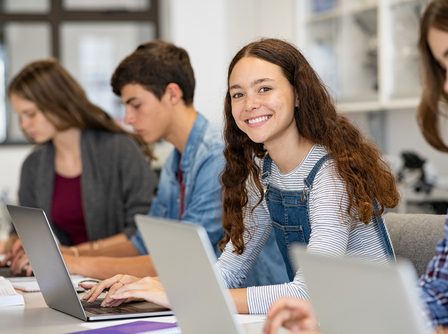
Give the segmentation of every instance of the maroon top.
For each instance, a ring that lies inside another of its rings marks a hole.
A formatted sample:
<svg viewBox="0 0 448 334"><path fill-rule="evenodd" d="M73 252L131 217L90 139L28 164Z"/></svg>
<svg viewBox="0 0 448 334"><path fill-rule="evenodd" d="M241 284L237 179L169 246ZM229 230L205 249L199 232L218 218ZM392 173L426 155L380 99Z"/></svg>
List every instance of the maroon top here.
<svg viewBox="0 0 448 334"><path fill-rule="evenodd" d="M66 233L74 245L88 241L88 237L83 214L81 194L81 176L69 178L56 174L55 176L54 189L53 193L51 215L53 219L53 223L65 233Z"/></svg>

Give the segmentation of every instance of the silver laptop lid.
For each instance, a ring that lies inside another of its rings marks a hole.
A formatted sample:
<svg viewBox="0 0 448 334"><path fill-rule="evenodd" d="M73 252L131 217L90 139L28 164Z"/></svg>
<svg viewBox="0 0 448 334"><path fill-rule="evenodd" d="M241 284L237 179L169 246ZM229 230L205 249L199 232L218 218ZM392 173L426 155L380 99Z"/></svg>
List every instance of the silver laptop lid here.
<svg viewBox="0 0 448 334"><path fill-rule="evenodd" d="M47 221L46 215L42 209L21 207L11 205L7 205L7 209L11 217L14 226L22 242L23 246L33 268L33 270L46 303L49 307L71 315L83 320L87 320L87 318L76 293L60 252L57 245L57 241Z"/></svg>
<svg viewBox="0 0 448 334"><path fill-rule="evenodd" d="M236 313L234 305L227 290L215 269L216 258L205 229L200 225L140 215L136 215L136 222L139 229L155 264L157 272L165 288L173 310L183 334L211 333L218 334L233 334L242 333L242 330L237 323L234 314Z"/></svg>
<svg viewBox="0 0 448 334"><path fill-rule="evenodd" d="M302 246L295 246L290 249L294 261L302 271L309 291L311 300L314 307L323 332L327 334L337 333L352 334L395 334L399 333L416 334L427 334L428 330L425 324L424 310L418 295L418 289L414 267L407 261L400 261L396 263L386 264L374 263L355 258L339 257L332 257L309 253Z"/></svg>
<svg viewBox="0 0 448 334"><path fill-rule="evenodd" d="M52 231L45 213L42 209L7 205L7 209L25 250L28 256L41 291L47 305L52 308L86 321L118 319L172 315L172 311L152 303L125 304L115 308L97 308L88 304L84 309L79 299L59 249L57 240Z"/></svg>

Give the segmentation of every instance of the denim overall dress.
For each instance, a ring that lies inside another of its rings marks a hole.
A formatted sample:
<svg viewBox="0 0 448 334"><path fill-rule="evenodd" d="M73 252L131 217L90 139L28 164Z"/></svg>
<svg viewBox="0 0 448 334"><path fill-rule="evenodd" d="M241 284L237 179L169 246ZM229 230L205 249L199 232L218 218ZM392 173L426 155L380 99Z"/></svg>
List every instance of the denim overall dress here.
<svg viewBox="0 0 448 334"><path fill-rule="evenodd" d="M311 232L311 228L309 218L309 210L308 206L309 194L311 190L315 176L329 156L325 155L317 162L307 177L304 181L306 188L302 191L285 191L277 189L269 184L269 178L271 170L272 159L267 155L263 160L262 182L265 188L265 198L270 215L278 246L286 265L288 275L291 282L294 278L295 272L288 255L288 246L294 243L308 244ZM391 258L395 257L388 233L385 227L381 216L375 216L374 221L378 226L381 241L386 252Z"/></svg>

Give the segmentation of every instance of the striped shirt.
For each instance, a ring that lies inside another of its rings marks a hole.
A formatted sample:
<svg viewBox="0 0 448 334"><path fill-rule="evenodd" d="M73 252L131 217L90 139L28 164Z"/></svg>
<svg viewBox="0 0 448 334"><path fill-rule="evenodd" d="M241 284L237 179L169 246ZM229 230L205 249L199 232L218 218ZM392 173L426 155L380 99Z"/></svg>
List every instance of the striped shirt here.
<svg viewBox="0 0 448 334"><path fill-rule="evenodd" d="M316 175L309 197L309 217L311 228L311 236L306 250L323 254L340 256L345 255L356 256L382 263L388 262L389 258L383 246L378 226L376 223L366 225L361 222L352 221L347 214L348 198L344 184L337 171L334 161L329 159L323 165ZM264 200L254 211L250 210L258 201L259 195L253 182L248 182L249 209L245 209L244 213L245 235L244 233L245 249L243 254L239 255L233 252L233 246L230 241L225 248L217 263L217 268L229 288L237 288L241 285L271 232L272 226L267 204ZM310 298L302 274L299 268L292 282L278 285L251 287L247 289L247 297L250 314L261 314L266 313L273 302L283 296L291 296L304 299ZM315 144L306 157L295 169L283 175L273 161L269 181L271 185L281 190L290 191L299 191L305 188L304 180L320 158L327 154L325 148ZM263 161L259 161L260 169Z"/></svg>

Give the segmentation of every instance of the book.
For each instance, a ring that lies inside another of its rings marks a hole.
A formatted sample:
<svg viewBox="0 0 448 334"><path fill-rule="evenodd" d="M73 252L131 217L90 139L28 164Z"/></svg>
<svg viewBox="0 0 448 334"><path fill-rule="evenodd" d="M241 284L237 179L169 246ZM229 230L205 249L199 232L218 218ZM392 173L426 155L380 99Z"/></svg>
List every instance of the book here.
<svg viewBox="0 0 448 334"><path fill-rule="evenodd" d="M109 326L105 327L74 332L70 334L109 334L115 333L118 334L139 333L164 334L176 334L181 332L178 326L177 328L177 323L168 323L152 321L146 321L140 320L118 325Z"/></svg>
<svg viewBox="0 0 448 334"><path fill-rule="evenodd" d="M3 277L0 277L0 307L9 306L19 305L23 305L25 304L23 296L15 291L10 281L9 281Z"/></svg>

